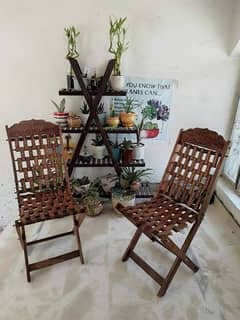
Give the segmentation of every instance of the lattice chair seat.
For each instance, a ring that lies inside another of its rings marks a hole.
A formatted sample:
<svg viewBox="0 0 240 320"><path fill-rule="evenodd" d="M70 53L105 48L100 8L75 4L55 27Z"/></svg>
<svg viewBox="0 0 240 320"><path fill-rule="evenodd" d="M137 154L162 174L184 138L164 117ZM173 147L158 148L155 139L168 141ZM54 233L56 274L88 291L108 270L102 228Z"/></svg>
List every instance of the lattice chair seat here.
<svg viewBox="0 0 240 320"><path fill-rule="evenodd" d="M156 197L150 201L141 203L131 207L124 207L119 203L116 208L135 225L137 229L130 243L123 256L122 260L125 261L130 257L156 281L160 284L159 297L164 295L178 268L182 261L185 264L194 272L198 271L198 267L186 254L186 253L200 225L206 211L209 202L228 147L229 142L215 132L207 129L196 128L196 129L181 130L159 187ZM165 278L160 275L139 256L133 251L143 233L152 240L160 244L177 257ZM177 232L189 226L187 234L181 247L174 242L173 233Z"/></svg>
<svg viewBox="0 0 240 320"><path fill-rule="evenodd" d="M165 196L158 195L155 199L137 204L133 207L122 207L121 212L134 224L138 227L144 226L144 232L151 238L157 237L161 238L167 236L172 235L172 232L178 232L184 228L189 224L191 224L198 218L198 213L194 210L188 207L183 204L175 202L174 200L170 199Z"/></svg>
<svg viewBox="0 0 240 320"><path fill-rule="evenodd" d="M37 222L64 217L69 215L84 214L86 210L85 207L75 202L68 190L64 189L59 189L52 191L40 192L33 194L31 194L20 197L20 220L25 224L31 224Z"/></svg>
<svg viewBox="0 0 240 320"><path fill-rule="evenodd" d="M72 196L66 164L64 157L64 152L63 141L60 127L52 123L41 120L26 120L6 128L12 161L19 209L19 218L15 222L16 229L23 249L26 267L27 281L31 281L30 272L42 268L80 256L80 261L84 263L79 232L79 228L86 215L86 208L82 205L77 204ZM69 235L74 235L76 239L77 249L67 253L47 259L33 263L29 263L27 246ZM73 229L70 231L27 242L26 238L25 225L29 225L35 223L47 220L61 218L71 215L73 219Z"/></svg>

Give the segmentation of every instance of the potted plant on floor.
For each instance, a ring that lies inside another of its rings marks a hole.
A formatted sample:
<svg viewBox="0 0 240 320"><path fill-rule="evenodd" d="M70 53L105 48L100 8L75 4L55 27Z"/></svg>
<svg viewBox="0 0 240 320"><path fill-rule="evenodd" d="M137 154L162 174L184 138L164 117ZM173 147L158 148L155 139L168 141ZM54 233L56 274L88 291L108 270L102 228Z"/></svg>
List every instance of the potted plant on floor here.
<svg viewBox="0 0 240 320"><path fill-rule="evenodd" d="M126 140L126 138L124 138L123 142L120 144L122 156L122 161L125 163L131 163L133 159L133 144L131 140Z"/></svg>
<svg viewBox="0 0 240 320"><path fill-rule="evenodd" d="M80 113L81 111L80 115L82 122L83 126L84 124L85 126L88 119L90 111L88 104L85 101L82 106L80 108Z"/></svg>
<svg viewBox="0 0 240 320"><path fill-rule="evenodd" d="M129 44L126 40L126 31L125 24L127 17L123 17L125 18L120 18L118 19L114 18L110 18L109 41L110 39L109 51L112 55L113 54L116 61L114 66L113 73L112 78L111 76L110 82L112 89L116 91L120 91L124 89L124 77L121 73L121 61L123 53L128 49L128 44Z"/></svg>
<svg viewBox="0 0 240 320"><path fill-rule="evenodd" d="M81 125L81 120L80 116L79 116L75 113L70 113L67 119L68 126L71 128L79 128Z"/></svg>
<svg viewBox="0 0 240 320"><path fill-rule="evenodd" d="M96 178L95 180L91 182L89 188L83 194L81 198L82 203L86 206L87 210L87 215L92 217L97 216L103 211L103 204L100 200L99 197L99 193L101 186L101 182L99 178Z"/></svg>
<svg viewBox="0 0 240 320"><path fill-rule="evenodd" d="M90 186L90 182L88 177L87 176L83 176L82 178L71 179L71 184L73 191L77 194L81 194L87 190L88 190L89 186Z"/></svg>
<svg viewBox="0 0 240 320"><path fill-rule="evenodd" d="M103 139L101 135L96 134L96 138L94 139L92 139L93 153L93 157L98 160L102 160L104 158L105 154L105 145Z"/></svg>
<svg viewBox="0 0 240 320"><path fill-rule="evenodd" d="M148 169L136 170L135 167L125 167L127 168L123 168L121 174L119 178L119 185L112 188L112 205L114 210L119 214L121 213L116 209L116 204L120 203L124 206L134 206L136 197L136 191L138 191L141 186L141 180L143 177L147 177L150 173L151 169Z"/></svg>
<svg viewBox="0 0 240 320"><path fill-rule="evenodd" d="M108 118L107 119L107 125L111 127L118 127L120 120L119 121L119 116L116 114L115 109L114 103L112 100L112 103L110 107L110 113Z"/></svg>
<svg viewBox="0 0 240 320"><path fill-rule="evenodd" d="M67 120L69 113L67 112L65 112L65 104L66 102L64 97L60 102L59 106L55 101L51 100L52 104L53 103L57 110L57 112L54 112L54 117L56 121L57 124L63 127L67 126Z"/></svg>
<svg viewBox="0 0 240 320"><path fill-rule="evenodd" d="M75 59L79 57L79 53L77 47L77 37L78 37L80 33L74 26L69 26L71 27L67 28L64 29L66 38L67 38L68 44L68 51L66 57L67 58L72 57L70 58L75 58ZM72 89L74 88L80 90L80 88L77 80L75 77L72 69L70 65L70 70L68 75L67 76L67 85L68 89Z"/></svg>
<svg viewBox="0 0 240 320"><path fill-rule="evenodd" d="M128 98L127 96L126 101L124 107L124 111L120 113L120 117L121 123L124 127L130 127L134 126L136 118L136 113L132 111L134 111L134 98Z"/></svg>

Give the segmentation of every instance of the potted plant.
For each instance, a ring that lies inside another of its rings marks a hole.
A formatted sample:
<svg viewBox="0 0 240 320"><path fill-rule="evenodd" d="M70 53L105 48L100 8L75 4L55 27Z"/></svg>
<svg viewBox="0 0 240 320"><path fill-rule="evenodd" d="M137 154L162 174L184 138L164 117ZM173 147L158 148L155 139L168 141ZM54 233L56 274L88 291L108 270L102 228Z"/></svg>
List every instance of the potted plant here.
<svg viewBox="0 0 240 320"><path fill-rule="evenodd" d="M97 112L99 120L103 127L105 125L106 117L106 112L104 110L104 103L101 103L98 105Z"/></svg>
<svg viewBox="0 0 240 320"><path fill-rule="evenodd" d="M107 125L111 127L118 127L120 120L119 122L119 117L120 116L116 115L115 111L115 107L113 101L112 102L112 103L110 107L110 114L108 118L107 119Z"/></svg>
<svg viewBox="0 0 240 320"><path fill-rule="evenodd" d="M114 143L111 142L112 147L112 151L113 157L116 161L119 161L121 156L121 150L119 146L118 140L118 136L116 133L116 139Z"/></svg>
<svg viewBox="0 0 240 320"><path fill-rule="evenodd" d="M80 115L83 125L86 125L86 123L88 119L90 111L88 104L85 101L81 107L80 106L80 110L81 114Z"/></svg>
<svg viewBox="0 0 240 320"><path fill-rule="evenodd" d="M65 127L67 124L67 120L69 113L67 112L65 112L65 98L63 98L60 102L59 106L55 101L51 100L52 104L53 103L57 110L57 112L54 112L54 117L56 121L57 124L63 127Z"/></svg>
<svg viewBox="0 0 240 320"><path fill-rule="evenodd" d="M120 144L122 156L122 160L124 163L128 163L132 162L133 158L133 145L131 140L126 140L126 138L124 138L123 142Z"/></svg>
<svg viewBox="0 0 240 320"><path fill-rule="evenodd" d="M113 74L110 80L110 83L113 90L120 91L124 89L124 76L121 75L121 71L120 69L121 65L121 61L123 53L128 49L128 42L126 42L126 31L125 24L127 17L123 17L125 18L120 18L118 19L114 18L110 18L109 40L110 40L109 48L109 52L114 55L115 61L114 69L113 70Z"/></svg>
<svg viewBox="0 0 240 320"><path fill-rule="evenodd" d="M83 164L87 163L86 164L90 163L91 159L92 159L92 155L88 152L88 149L86 145L83 148L83 150L81 154L80 154L78 158L80 162L82 162Z"/></svg>
<svg viewBox="0 0 240 320"><path fill-rule="evenodd" d="M79 115L78 117L78 115L74 113L70 113L67 119L68 126L71 128L79 128L81 125L81 119Z"/></svg>
<svg viewBox="0 0 240 320"><path fill-rule="evenodd" d="M103 208L103 204L99 199L99 191L101 186L101 182L99 178L96 178L95 180L90 183L89 187L83 194L81 198L82 203L86 206L87 210L87 215L93 217L93 216L97 216L102 213Z"/></svg>
<svg viewBox="0 0 240 320"><path fill-rule="evenodd" d="M75 58L75 59L79 57L79 53L77 49L77 37L78 37L80 33L74 26L69 26L71 27L67 28L64 29L66 38L67 38L68 44L68 51L66 57L67 58L72 57L70 58ZM67 85L68 89L74 89L72 88L79 89L80 89L77 79L74 76L72 69L70 65L70 70L68 75L67 76Z"/></svg>
<svg viewBox="0 0 240 320"><path fill-rule="evenodd" d="M152 170L150 169L137 169L134 167L124 167L121 172L120 179L120 184L123 189L129 189L132 191L138 191L141 186L141 181L143 177L145 177L149 176L149 175Z"/></svg>
<svg viewBox="0 0 240 320"><path fill-rule="evenodd" d="M103 139L101 135L96 134L96 138L94 139L92 139L93 151L93 157L98 160L102 160L104 158L105 154L105 147Z"/></svg>
<svg viewBox="0 0 240 320"><path fill-rule="evenodd" d="M119 186L115 186L111 191L112 206L114 211L118 214L121 215L121 214L116 208L117 204L120 203L124 206L133 206L135 205L136 193L133 191L129 189L124 189Z"/></svg>
<svg viewBox="0 0 240 320"><path fill-rule="evenodd" d="M137 142L135 146L134 144L133 159L138 160L143 160L144 158L144 144L141 142L142 138L142 130L144 125L144 121L145 119L143 115L142 116L141 121L137 124L136 125L136 130Z"/></svg>
<svg viewBox="0 0 240 320"><path fill-rule="evenodd" d="M71 185L75 193L80 194L81 194L87 190L88 190L89 186L90 186L90 182L88 177L86 176L81 177L83 178L71 179Z"/></svg>
<svg viewBox="0 0 240 320"><path fill-rule="evenodd" d="M134 126L136 118L136 114L137 113L133 112L134 108L134 98L128 98L127 96L126 101L124 107L124 111L120 113L120 117L121 123L124 127L130 127Z"/></svg>

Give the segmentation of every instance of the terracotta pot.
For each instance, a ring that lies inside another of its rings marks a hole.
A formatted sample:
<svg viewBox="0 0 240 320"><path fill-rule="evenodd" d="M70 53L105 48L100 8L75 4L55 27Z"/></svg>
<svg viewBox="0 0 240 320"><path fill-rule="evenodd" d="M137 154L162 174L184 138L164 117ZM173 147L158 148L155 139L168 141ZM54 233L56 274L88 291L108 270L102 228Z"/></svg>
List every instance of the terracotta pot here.
<svg viewBox="0 0 240 320"><path fill-rule="evenodd" d="M133 158L133 149L122 149L122 161L128 163L132 162Z"/></svg>
<svg viewBox="0 0 240 320"><path fill-rule="evenodd" d="M135 192L139 190L141 186L141 182L139 181L135 181L131 183L133 184L130 185L130 189Z"/></svg>
<svg viewBox="0 0 240 320"><path fill-rule="evenodd" d="M134 126L136 118L136 114L135 113L131 113L121 112L120 114L120 118L121 122L124 127L130 127Z"/></svg>
<svg viewBox="0 0 240 320"><path fill-rule="evenodd" d="M54 112L54 117L57 125L58 123L58 125L63 127L67 126L67 120L69 113L67 112Z"/></svg>
<svg viewBox="0 0 240 320"><path fill-rule="evenodd" d="M119 117L117 116L113 117L108 117L107 120L107 124L111 127L118 127L120 120L119 122Z"/></svg>
<svg viewBox="0 0 240 320"><path fill-rule="evenodd" d="M69 127L72 128L79 128L81 125L81 118L79 117L71 117L71 116L67 118L67 122Z"/></svg>

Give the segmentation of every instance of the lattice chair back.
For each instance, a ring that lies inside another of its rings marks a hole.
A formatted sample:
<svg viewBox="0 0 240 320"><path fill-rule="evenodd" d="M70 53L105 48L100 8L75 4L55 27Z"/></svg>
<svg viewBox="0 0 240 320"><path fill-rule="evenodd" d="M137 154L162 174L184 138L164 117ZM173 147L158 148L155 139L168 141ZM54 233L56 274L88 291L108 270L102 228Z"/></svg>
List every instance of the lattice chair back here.
<svg viewBox="0 0 240 320"><path fill-rule="evenodd" d="M26 120L28 121L23 121L10 127L6 126L7 135L13 164L15 181L18 197L27 193L37 192L42 191L53 190L66 185L69 187L69 180L63 155L63 143L60 129L57 125L41 120Z"/></svg>
<svg viewBox="0 0 240 320"><path fill-rule="evenodd" d="M176 201L184 204L199 212L204 212L211 198L215 183L221 167L229 142L215 132L205 129L196 128L196 129L181 130L177 140L159 188L159 192L167 195Z"/></svg>

